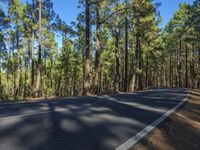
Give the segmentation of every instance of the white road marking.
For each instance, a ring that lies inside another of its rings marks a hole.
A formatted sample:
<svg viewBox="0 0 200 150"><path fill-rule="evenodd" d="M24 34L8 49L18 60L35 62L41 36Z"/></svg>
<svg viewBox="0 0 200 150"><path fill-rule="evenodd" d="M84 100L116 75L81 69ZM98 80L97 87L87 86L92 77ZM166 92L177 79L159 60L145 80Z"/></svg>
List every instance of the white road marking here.
<svg viewBox="0 0 200 150"><path fill-rule="evenodd" d="M179 108L187 101L190 95L190 91L187 95L187 97L183 99L183 101L181 102L173 108L167 112L159 118L145 128L134 136L129 139L125 142L115 149L116 150L128 150L133 146L139 141L143 138L149 133L162 122L167 118Z"/></svg>
<svg viewBox="0 0 200 150"><path fill-rule="evenodd" d="M190 91L187 95L187 97L183 99L183 101L181 102L173 108L167 112L159 118L145 128L134 136L129 139L121 145L114 150L127 150L131 148L133 146L140 140L144 137L149 133L157 126L167 118L179 108L187 101L190 95ZM15 116L11 116L0 118L0 120L11 119L23 117L26 117L36 115L44 114L56 111L65 111L68 109L66 108L58 108L54 110L52 110L39 112L27 114L19 115ZM102 96L98 98L107 98L108 100L116 102L117 101L113 98L106 95L107 96Z"/></svg>

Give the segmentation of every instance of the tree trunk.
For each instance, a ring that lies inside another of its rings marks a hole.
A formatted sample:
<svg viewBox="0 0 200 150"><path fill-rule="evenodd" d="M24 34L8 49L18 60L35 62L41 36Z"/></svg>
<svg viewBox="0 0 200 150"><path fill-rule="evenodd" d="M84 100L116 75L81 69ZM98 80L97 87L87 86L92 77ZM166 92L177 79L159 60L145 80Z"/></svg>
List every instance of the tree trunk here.
<svg viewBox="0 0 200 150"><path fill-rule="evenodd" d="M15 98L17 98L19 92L20 78L20 54L19 39L19 31L17 26L17 33L16 31L17 36L16 34L17 46L17 52L18 50L17 55L17 76L16 83L15 94Z"/></svg>
<svg viewBox="0 0 200 150"><path fill-rule="evenodd" d="M3 92L2 79L2 57L0 52L0 97ZM1 100L1 96L0 98Z"/></svg>
<svg viewBox="0 0 200 150"><path fill-rule="evenodd" d="M187 89L188 85L188 48L186 43L185 52L185 86Z"/></svg>
<svg viewBox="0 0 200 150"><path fill-rule="evenodd" d="M197 69L198 69L197 73L200 74L200 43L198 42L198 65ZM200 77L198 77L197 82L197 88L200 88ZM200 34L198 37L198 41L200 40Z"/></svg>
<svg viewBox="0 0 200 150"><path fill-rule="evenodd" d="M140 39L139 37L138 44L138 60L139 58L138 63L139 63L138 66L139 71L140 71L138 75L138 86L139 90L143 90L142 74L142 55L141 46Z"/></svg>
<svg viewBox="0 0 200 150"><path fill-rule="evenodd" d="M180 87L181 85L181 67L180 54L182 46L182 42L180 40L179 47L177 50L177 82L176 86Z"/></svg>
<svg viewBox="0 0 200 150"><path fill-rule="evenodd" d="M7 69L7 81L6 86L7 84L6 89L6 94L9 95L9 93L10 89L9 91L10 85L9 75L10 73L10 53L11 53L10 49L11 35L9 35L8 40L8 55L7 66L8 64Z"/></svg>
<svg viewBox="0 0 200 150"><path fill-rule="evenodd" d="M170 53L170 60L169 73L169 82L170 82L169 84L172 88L173 84L173 71L172 58L172 53Z"/></svg>
<svg viewBox="0 0 200 150"><path fill-rule="evenodd" d="M138 61L138 57L139 43L139 33L137 33L136 36L136 41L135 54L132 55L132 59L131 70L130 85L130 92L134 92L135 91L136 81L136 73Z"/></svg>
<svg viewBox="0 0 200 150"><path fill-rule="evenodd" d="M91 66L90 62L91 64L90 57L90 4L89 0L85 0L86 12L85 10L86 20L86 34L85 49L84 56L85 56L84 60L85 58L84 65L84 72L83 89L83 95L87 95L89 94L90 86L91 77L90 72L91 67L90 64Z"/></svg>
<svg viewBox="0 0 200 150"><path fill-rule="evenodd" d="M63 37L63 41L64 55L63 57L65 58L64 61L65 68L63 65L64 69L64 73L65 79L64 79L65 81L64 90L64 94L66 97L69 93L69 74L68 76L69 72L69 66L70 56L70 52L68 46L66 37L66 33L64 33Z"/></svg>
<svg viewBox="0 0 200 150"><path fill-rule="evenodd" d="M28 67L28 71L27 69L28 73L28 94L27 92L28 95L26 96L30 96L31 80L31 76L30 67L31 53L31 46L30 42L31 44L30 39L28 39L28 65L27 63Z"/></svg>
<svg viewBox="0 0 200 150"><path fill-rule="evenodd" d="M125 22L125 68L123 69L125 69L124 84L124 92L127 92L128 90L128 20L127 15L126 13ZM127 4L127 1L126 2Z"/></svg>
<svg viewBox="0 0 200 150"><path fill-rule="evenodd" d="M23 96L24 100L27 96L27 80L28 74L27 76L29 69L28 71L27 65L28 67L28 56L26 59L26 55L24 55L25 61L24 65L25 71L24 85L24 89Z"/></svg>
<svg viewBox="0 0 200 150"><path fill-rule="evenodd" d="M116 37L115 42L115 54L116 64L115 68L116 66L115 70L116 68L115 79L115 85L114 83L115 90L114 88L115 92L119 92L120 78L120 68L119 70L120 66L119 49L119 35L120 33L118 25L117 24L115 39Z"/></svg>
<svg viewBox="0 0 200 150"><path fill-rule="evenodd" d="M31 58L32 56L31 60L32 58L31 66L32 64L31 75L31 88L32 96L36 95L34 94L35 90L34 88L35 86L35 81L34 83L35 79L34 81L35 77L34 78L35 74L35 66L34 51L34 43L35 35L34 30L32 25L31 34L31 44L32 48L31 49ZM35 20L34 11L34 6L35 8L34 4L34 0L32 1L33 5L32 3L32 10L33 8L32 13L32 21L34 25L34 18Z"/></svg>
<svg viewBox="0 0 200 150"><path fill-rule="evenodd" d="M100 35L100 24L99 11L99 7L97 3L96 10L96 47L95 62L95 71L94 75L95 73L94 78L94 92L95 94L99 93L99 80L100 64L100 60L101 50Z"/></svg>
<svg viewBox="0 0 200 150"><path fill-rule="evenodd" d="M42 28L41 23L41 14L42 4L41 0L38 0L39 6L39 19L38 23L39 29L39 42L38 57L37 71L37 75L36 90L38 98L40 95L41 90L40 92L41 88L40 90L41 75L41 43L42 45L41 41L42 43L41 30L41 26Z"/></svg>
<svg viewBox="0 0 200 150"><path fill-rule="evenodd" d="M147 53L146 67L146 74L145 87L147 88L149 85L148 78L149 64L149 54Z"/></svg>

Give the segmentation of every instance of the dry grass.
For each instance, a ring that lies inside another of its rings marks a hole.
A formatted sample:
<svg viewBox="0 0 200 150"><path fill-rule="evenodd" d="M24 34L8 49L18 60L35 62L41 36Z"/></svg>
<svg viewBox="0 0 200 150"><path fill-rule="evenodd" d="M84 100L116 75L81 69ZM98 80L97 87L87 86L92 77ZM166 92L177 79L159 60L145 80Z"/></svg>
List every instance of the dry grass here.
<svg viewBox="0 0 200 150"><path fill-rule="evenodd" d="M185 106L173 115L162 125L156 129L148 136L145 139L135 146L134 150L200 150L200 90L193 90L191 94L191 98L190 99Z"/></svg>

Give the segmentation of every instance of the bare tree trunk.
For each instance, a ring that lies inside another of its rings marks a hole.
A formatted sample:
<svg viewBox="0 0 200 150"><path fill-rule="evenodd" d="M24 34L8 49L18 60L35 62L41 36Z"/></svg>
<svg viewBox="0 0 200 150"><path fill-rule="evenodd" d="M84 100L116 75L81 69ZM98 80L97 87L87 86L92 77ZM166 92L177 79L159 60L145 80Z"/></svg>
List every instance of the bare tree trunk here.
<svg viewBox="0 0 200 150"><path fill-rule="evenodd" d="M132 55L132 59L131 70L130 85L130 92L134 92L135 91L136 81L136 72L138 61L138 57L139 43L139 33L137 33L136 37L136 41L135 54Z"/></svg>
<svg viewBox="0 0 200 150"><path fill-rule="evenodd" d="M197 73L200 74L200 43L198 42L198 64L196 65L198 65L197 69L198 69ZM200 76L197 80L197 88L200 88ZM200 34L197 39L198 39L198 41L200 40Z"/></svg>
<svg viewBox="0 0 200 150"><path fill-rule="evenodd" d="M52 63L53 65L53 60L51 58L50 63L50 87L53 88L53 84L52 75L52 69L53 67Z"/></svg>
<svg viewBox="0 0 200 150"><path fill-rule="evenodd" d="M24 85L23 98L25 99L27 96L27 80L28 74L27 76L28 72L29 71L26 71L28 68L27 69L28 65L28 56L27 58L24 54L25 62L24 64L25 72Z"/></svg>
<svg viewBox="0 0 200 150"><path fill-rule="evenodd" d="M195 86L195 64L194 66L195 62L194 57L195 59L194 54L194 44L192 44L192 62L188 64L190 64L190 76L191 80L190 84L190 88L194 88Z"/></svg>
<svg viewBox="0 0 200 150"><path fill-rule="evenodd" d="M58 79L58 85L56 91L56 96L61 96L61 89L62 75L64 65L64 61L62 59L62 65L60 71L60 75Z"/></svg>
<svg viewBox="0 0 200 150"><path fill-rule="evenodd" d="M64 69L64 74L65 78L64 81L65 79L64 91L64 95L66 96L68 95L70 90L69 87L69 63L70 59L69 55L70 57L70 52L68 47L66 38L64 37L66 37L66 33L64 33L63 38L63 44L65 54L64 52L65 55L62 57L66 58L64 59L64 63L65 67L63 65Z"/></svg>
<svg viewBox="0 0 200 150"><path fill-rule="evenodd" d="M120 33L118 25L117 24L115 39L116 37L115 42L115 54L116 64L115 68L116 66L115 70L116 68L115 79L115 85L114 83L115 90L114 88L115 92L119 92L120 78L120 68L119 70L120 66L119 49L119 35Z"/></svg>
<svg viewBox="0 0 200 150"><path fill-rule="evenodd" d="M136 60L134 56L134 55L133 53L132 60L131 68L130 79L130 84L129 88L130 92L134 92L135 90L136 76L136 71L135 73L136 67Z"/></svg>
<svg viewBox="0 0 200 150"><path fill-rule="evenodd" d="M17 98L19 92L20 78L20 54L19 39L19 31L17 26L17 33L16 31L17 36L16 34L17 46L17 51L18 49L17 56L17 76L16 83L15 94L15 98Z"/></svg>
<svg viewBox="0 0 200 150"><path fill-rule="evenodd" d="M99 93L99 80L100 64L100 60L101 50L100 35L100 24L99 11L99 7L97 3L96 10L96 47L95 62L95 71L94 75L95 73L94 78L94 92L95 94Z"/></svg>
<svg viewBox="0 0 200 150"><path fill-rule="evenodd" d="M86 41L84 56L85 56L84 67L84 72L83 89L83 95L88 95L90 91L89 92L90 88L91 77L90 72L91 67L90 64L91 66L90 62L91 64L90 55L90 2L89 0L85 0L86 12L85 10L86 14L85 13L86 17L86 39L85 43Z"/></svg>
<svg viewBox="0 0 200 150"><path fill-rule="evenodd" d="M147 56L146 67L146 78L145 82L146 88L149 86L148 78L149 64L149 54L147 52Z"/></svg>
<svg viewBox="0 0 200 150"><path fill-rule="evenodd" d="M140 39L139 37L138 44L138 60L139 58L138 64L139 62L138 67L140 71L138 75L138 86L139 90L143 90L142 74L142 55L141 46Z"/></svg>
<svg viewBox="0 0 200 150"><path fill-rule="evenodd" d="M125 69L124 67L125 71L124 84L124 91L127 92L128 90L128 18L126 13L125 20ZM126 2L126 8L127 6L127 0ZM126 10L127 12L127 9Z"/></svg>
<svg viewBox="0 0 200 150"><path fill-rule="evenodd" d="M2 57L0 52L0 97L3 92L2 79ZM1 96L0 98L1 100Z"/></svg>
<svg viewBox="0 0 200 150"><path fill-rule="evenodd" d="M180 40L179 47L178 49L177 47L177 82L176 86L180 87L181 85L181 65L180 56L180 52L182 47L182 43Z"/></svg>
<svg viewBox="0 0 200 150"><path fill-rule="evenodd" d="M188 48L186 43L185 52L185 86L187 89L188 85Z"/></svg>
<svg viewBox="0 0 200 150"><path fill-rule="evenodd" d="M11 35L9 35L8 40L8 55L7 66L8 64L7 71L7 81L6 86L7 84L6 89L6 94L9 95L9 93L10 89L9 91L10 85L9 75L10 73L10 53L11 53L10 49Z"/></svg>
<svg viewBox="0 0 200 150"><path fill-rule="evenodd" d="M28 39L28 65L27 63L28 67L28 71L27 69L28 73L28 95L26 96L30 96L31 80L31 76L30 67L31 53L31 46L30 42L31 44L30 39Z"/></svg>
<svg viewBox="0 0 200 150"><path fill-rule="evenodd" d="M170 61L169 74L169 83L170 81L169 85L172 86L173 86L173 72L172 59L172 53L170 53Z"/></svg>
<svg viewBox="0 0 200 150"><path fill-rule="evenodd" d="M73 95L76 96L77 94L76 86L77 74L77 67L75 65L73 76L74 80L73 78ZM78 58L78 57L77 56L77 58Z"/></svg>
<svg viewBox="0 0 200 150"><path fill-rule="evenodd" d="M31 47L32 45L31 52L31 58L32 56L31 60L32 58L31 66L32 64L31 77L31 91L33 93L31 93L33 97L35 94L35 81L34 83L35 79L34 81L35 77L34 78L35 74L35 66L34 51L34 43L35 35L33 27L32 26L31 37ZM34 25L35 14L34 16L34 6L35 8L34 4L34 0L32 1L33 5L32 3L32 10L33 8L32 13L32 21Z"/></svg>
<svg viewBox="0 0 200 150"><path fill-rule="evenodd" d="M41 26L42 28L41 23L41 14L42 4L41 0L38 0L39 6L39 19L38 23L39 29L39 42L38 57L37 72L37 76L36 89L37 95L39 98L41 90L40 88L41 76L41 45L42 43Z"/></svg>

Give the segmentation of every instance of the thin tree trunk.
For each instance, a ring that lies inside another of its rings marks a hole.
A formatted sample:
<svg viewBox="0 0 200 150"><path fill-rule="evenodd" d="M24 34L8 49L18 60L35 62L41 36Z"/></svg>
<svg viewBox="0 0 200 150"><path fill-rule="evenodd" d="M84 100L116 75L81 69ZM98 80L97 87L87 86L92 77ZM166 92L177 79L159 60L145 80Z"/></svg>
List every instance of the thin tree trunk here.
<svg viewBox="0 0 200 150"><path fill-rule="evenodd" d="M146 87L147 88L149 84L148 82L148 78L149 64L149 54L147 52L147 56L146 67L146 83L145 81L146 85L145 83Z"/></svg>
<svg viewBox="0 0 200 150"><path fill-rule="evenodd" d="M17 44L17 52L18 50L17 55L17 76L16 83L15 94L15 98L17 98L19 92L20 78L20 54L19 39L19 31L17 26L16 38L17 42L16 40Z"/></svg>
<svg viewBox="0 0 200 150"><path fill-rule="evenodd" d="M24 86L24 90L23 95L24 100L27 96L27 80L28 74L27 76L28 72L28 67L27 69L28 65L28 57L27 59L25 55L24 54L25 61L24 65L25 71Z"/></svg>
<svg viewBox="0 0 200 150"><path fill-rule="evenodd" d="M180 52L182 47L182 43L180 40L179 47L177 50L177 84L176 84L179 88L181 85L181 67L180 56Z"/></svg>
<svg viewBox="0 0 200 150"><path fill-rule="evenodd" d="M119 70L120 66L120 62L119 51L119 37L120 31L118 26L118 24L116 28L115 43L115 57L116 61L115 70L116 71L115 74L115 87L114 85L115 89L114 88L115 92L119 92L120 80L120 68Z"/></svg>
<svg viewBox="0 0 200 150"><path fill-rule="evenodd" d="M65 65L64 69L65 81L64 90L64 94L66 97L69 93L69 63L70 59L69 55L70 57L70 52L68 46L67 45L67 41L65 37L66 37L66 33L64 33L63 38L63 45L65 53L65 56L62 56L65 58L64 65Z"/></svg>
<svg viewBox="0 0 200 150"><path fill-rule="evenodd" d="M77 94L76 87L77 73L77 67L75 65L73 76L74 80L73 78L73 95L76 96Z"/></svg>
<svg viewBox="0 0 200 150"><path fill-rule="evenodd" d="M139 58L138 64L139 62L138 67L140 71L138 75L138 84L139 90L143 90L142 74L142 53L140 39L139 37L138 44L138 60Z"/></svg>
<svg viewBox="0 0 200 150"><path fill-rule="evenodd" d="M53 65L53 60L51 58L50 63L50 87L53 88L53 84L52 75L52 69L53 67L52 63Z"/></svg>
<svg viewBox="0 0 200 150"><path fill-rule="evenodd" d="M61 96L61 88L62 76L64 64L64 60L62 60L62 65L60 71L60 75L58 79L58 85L56 91L56 96Z"/></svg>
<svg viewBox="0 0 200 150"><path fill-rule="evenodd" d="M170 84L169 82L170 86L173 86L173 72L172 59L172 53L170 53L170 61L169 74L169 80Z"/></svg>
<svg viewBox="0 0 200 150"><path fill-rule="evenodd" d="M198 64L196 65L198 65L197 69L198 69L197 73L200 74L200 43L198 42ZM197 81L197 88L200 88L200 78L198 78ZM200 36L199 34L197 40L198 38L198 41L200 40Z"/></svg>
<svg viewBox="0 0 200 150"><path fill-rule="evenodd" d="M187 89L188 85L188 48L186 43L185 52L185 86Z"/></svg>
<svg viewBox="0 0 200 150"><path fill-rule="evenodd" d="M10 85L9 75L10 73L10 56L11 50L10 52L10 47L11 39L9 34L8 41L8 55L7 66L8 64L7 71L7 81L6 86L7 84L6 89L6 94L9 95L9 93L10 89L9 91Z"/></svg>
<svg viewBox="0 0 200 150"><path fill-rule="evenodd" d="M31 80L31 72L30 67L31 53L31 43L29 38L28 40L28 61L27 66L28 64L28 71L27 69L28 73L28 95L26 96L30 96Z"/></svg>
<svg viewBox="0 0 200 150"><path fill-rule="evenodd" d="M40 88L41 76L41 43L42 45L41 41L42 43L41 26L42 28L41 23L41 14L42 4L41 0L38 0L39 6L39 19L38 23L39 29L39 42L38 57L37 72L37 76L36 89L37 95L39 98L41 90Z"/></svg>
<svg viewBox="0 0 200 150"><path fill-rule="evenodd" d="M124 91L127 92L128 90L128 18L126 13L125 20L125 70L124 85ZM127 0L126 2L126 7L127 5Z"/></svg>
<svg viewBox="0 0 200 150"><path fill-rule="evenodd" d="M1 95L3 92L2 79L2 57L0 52L0 96L1 96ZM0 98L1 98L1 97L0 97Z"/></svg>
<svg viewBox="0 0 200 150"><path fill-rule="evenodd" d="M34 51L34 43L35 35L34 30L32 25L31 34L31 47L32 45L31 52L31 58L32 56L31 60L32 58L31 66L32 64L31 77L31 91L33 93L31 93L33 97L35 94L35 81L34 83L35 79L34 81L35 77L34 78L35 74L35 66ZM32 19L33 25L35 21L34 22L35 17L34 12L34 6L35 8L34 4L34 0L31 2L33 3L32 6Z"/></svg>

